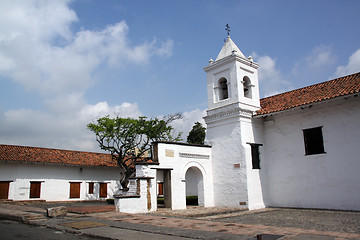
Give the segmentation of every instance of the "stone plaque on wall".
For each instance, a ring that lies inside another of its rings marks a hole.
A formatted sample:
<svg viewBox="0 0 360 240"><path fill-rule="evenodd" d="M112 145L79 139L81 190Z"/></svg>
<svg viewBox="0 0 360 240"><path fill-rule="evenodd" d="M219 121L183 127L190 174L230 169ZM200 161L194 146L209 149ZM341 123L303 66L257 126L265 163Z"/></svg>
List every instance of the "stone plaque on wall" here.
<svg viewBox="0 0 360 240"><path fill-rule="evenodd" d="M165 150L165 156L168 157L174 157L174 150L166 149Z"/></svg>

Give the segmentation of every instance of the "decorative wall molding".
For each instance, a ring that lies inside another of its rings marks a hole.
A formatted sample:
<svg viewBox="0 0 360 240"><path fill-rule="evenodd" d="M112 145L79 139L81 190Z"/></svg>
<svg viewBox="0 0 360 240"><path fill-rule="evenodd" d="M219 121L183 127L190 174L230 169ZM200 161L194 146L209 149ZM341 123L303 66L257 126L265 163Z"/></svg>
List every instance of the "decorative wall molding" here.
<svg viewBox="0 0 360 240"><path fill-rule="evenodd" d="M239 107L232 109L226 111L220 112L206 116L204 118L205 122L210 122L233 117L240 116L251 118L253 114L253 112L249 110L243 109Z"/></svg>
<svg viewBox="0 0 360 240"><path fill-rule="evenodd" d="M255 72L243 67L240 67L240 69L241 69L252 74Z"/></svg>
<svg viewBox="0 0 360 240"><path fill-rule="evenodd" d="M210 155L197 154L187 153L179 153L179 157L186 158L201 159L210 159Z"/></svg>

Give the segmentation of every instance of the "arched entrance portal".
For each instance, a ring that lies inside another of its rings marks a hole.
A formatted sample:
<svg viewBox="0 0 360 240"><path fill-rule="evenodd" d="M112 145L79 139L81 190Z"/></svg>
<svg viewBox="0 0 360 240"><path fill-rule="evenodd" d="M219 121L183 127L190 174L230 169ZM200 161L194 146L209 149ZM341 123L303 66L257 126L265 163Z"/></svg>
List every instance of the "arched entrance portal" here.
<svg viewBox="0 0 360 240"><path fill-rule="evenodd" d="M186 182L186 196L190 199L195 197L188 197L191 196L197 196L198 200L198 205L200 206L204 206L204 185L202 172L196 167L190 167L186 172L185 178Z"/></svg>

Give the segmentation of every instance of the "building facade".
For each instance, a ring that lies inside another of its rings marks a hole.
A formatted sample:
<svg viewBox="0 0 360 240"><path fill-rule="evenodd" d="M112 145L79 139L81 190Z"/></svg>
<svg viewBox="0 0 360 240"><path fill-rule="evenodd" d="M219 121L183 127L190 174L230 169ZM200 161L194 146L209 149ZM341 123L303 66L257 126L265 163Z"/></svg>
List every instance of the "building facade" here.
<svg viewBox="0 0 360 240"><path fill-rule="evenodd" d="M120 176L118 167L109 154L74 151L54 149L31 147L8 145L0 145L0 199L7 199L17 201L33 200L62 201L97 200L111 198L120 186L119 182Z"/></svg>
<svg viewBox="0 0 360 240"><path fill-rule="evenodd" d="M229 36L216 60L211 60L205 70L207 74L208 110L205 119L207 126L207 144L212 146L214 197L215 206L236 206L254 209L269 206L280 207L325 208L349 210L360 210L360 158L357 150L360 146L360 141L355 138L360 132L360 126L358 122L360 118L360 73L358 73L259 100L258 64L254 63L251 57L246 58Z"/></svg>
<svg viewBox="0 0 360 240"><path fill-rule="evenodd" d="M218 206L254 209L266 207L285 207L351 210L360 211L360 158L357 151L360 147L358 137L360 133L360 72L321 83L261 99L259 95L258 64L250 57L246 57L232 40L228 37L216 60L210 60L209 65L204 68L207 75L208 108L205 120L207 127L205 146L180 143L158 142L154 144L153 155L153 162L136 164L136 174L129 184L129 191L123 192L118 181L120 173L109 154L102 154L4 145L0 145L0 197L16 200L41 199L54 201L100 199L114 196L117 210L130 213L153 211L157 211L157 196L164 197L164 206L174 209L186 209L186 195L198 195L198 205L208 207Z"/></svg>

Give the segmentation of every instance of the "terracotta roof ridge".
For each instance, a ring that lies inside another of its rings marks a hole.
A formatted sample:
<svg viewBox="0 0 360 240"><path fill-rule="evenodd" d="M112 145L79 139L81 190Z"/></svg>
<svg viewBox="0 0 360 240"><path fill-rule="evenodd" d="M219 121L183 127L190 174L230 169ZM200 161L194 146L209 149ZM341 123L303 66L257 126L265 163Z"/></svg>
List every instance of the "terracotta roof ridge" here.
<svg viewBox="0 0 360 240"><path fill-rule="evenodd" d="M260 100L264 100L266 99L275 97L281 95L289 93L294 92L308 88L321 85L322 84L327 84L334 81L334 82L341 79L346 78L351 76L360 75L360 72L356 72L358 73L354 73L346 75L341 77L336 77L338 78L328 80L323 82L321 82L314 84L309 85L302 87L297 88L289 91L287 91L273 95L266 97L260 99Z"/></svg>
<svg viewBox="0 0 360 240"><path fill-rule="evenodd" d="M111 155L110 153L104 153L88 151L80 150L71 150L55 148L43 147L27 146L12 144L1 144L0 142L0 146L7 146L11 147L28 148L37 149L42 150L40 149L52 150L68 152L86 153L96 154Z"/></svg>
<svg viewBox="0 0 360 240"><path fill-rule="evenodd" d="M322 82L293 90L260 99L260 104L261 108L256 113L257 116L279 112L317 102L321 102L325 100L333 99L346 96L353 94L358 94L360 91L360 72L355 73Z"/></svg>

